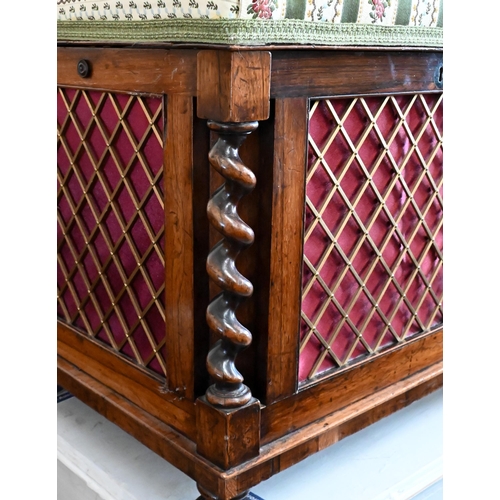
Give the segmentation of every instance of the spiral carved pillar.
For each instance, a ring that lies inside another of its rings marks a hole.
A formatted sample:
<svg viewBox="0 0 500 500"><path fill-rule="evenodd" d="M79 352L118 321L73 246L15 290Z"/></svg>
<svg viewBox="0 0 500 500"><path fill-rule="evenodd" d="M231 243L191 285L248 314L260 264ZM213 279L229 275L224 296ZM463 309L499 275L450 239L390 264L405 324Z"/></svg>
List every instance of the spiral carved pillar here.
<svg viewBox="0 0 500 500"><path fill-rule="evenodd" d="M238 355L252 343L252 333L239 322L236 314L238 305L253 294L253 284L237 270L236 261L239 255L243 258L247 247L254 242L254 232L238 215L238 205L241 199L253 190L256 184L255 174L241 161L239 150L245 140L258 126L258 121L268 119L270 109L270 82L271 54L265 51L201 50L198 54L197 79L197 113L200 118L207 119L207 126L219 137L209 153L210 166L224 178L224 184L212 194L207 206L208 221L223 237L209 252L206 267L209 277L222 291L207 304L206 317L209 328L218 338L207 355L206 364L212 383L196 402L197 453L226 471L260 454L260 403L252 395L236 366ZM225 481L210 481L203 474L197 480L201 498L211 500L243 500L248 493L229 478Z"/></svg>
<svg viewBox="0 0 500 500"><path fill-rule="evenodd" d="M210 129L218 133L219 138L209 154L209 160L212 167L225 178L225 182L212 196L207 207L207 212L210 223L222 234L223 238L209 253L207 261L207 271L211 280L215 282L223 291L211 301L207 309L206 317L209 326L220 338L209 352L207 359L207 369L215 383L208 388L206 398L211 404L229 408L241 406L249 402L252 396L235 364L236 355L252 342L252 334L237 319L236 310L241 300L253 294L253 284L236 269L236 260L241 250L254 242L254 232L239 216L237 209L239 200L255 187L256 180L252 171L244 165L239 156L239 147L250 133L258 127L257 122L229 124L208 122Z"/></svg>

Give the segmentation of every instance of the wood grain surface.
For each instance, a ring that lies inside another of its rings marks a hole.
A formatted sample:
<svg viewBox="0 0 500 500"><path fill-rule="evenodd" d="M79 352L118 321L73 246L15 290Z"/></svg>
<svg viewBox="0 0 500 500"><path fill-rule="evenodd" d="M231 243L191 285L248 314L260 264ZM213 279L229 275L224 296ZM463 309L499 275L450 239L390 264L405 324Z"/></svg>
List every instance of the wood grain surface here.
<svg viewBox="0 0 500 500"><path fill-rule="evenodd" d="M84 87L104 90L161 94L181 93L187 95L194 95L196 91L196 51L187 49L183 50L145 49L140 50L128 48L119 49L111 48L83 47L58 47L57 52L57 81L60 86ZM82 78L77 71L77 64L81 59L87 60L91 68L90 77Z"/></svg>

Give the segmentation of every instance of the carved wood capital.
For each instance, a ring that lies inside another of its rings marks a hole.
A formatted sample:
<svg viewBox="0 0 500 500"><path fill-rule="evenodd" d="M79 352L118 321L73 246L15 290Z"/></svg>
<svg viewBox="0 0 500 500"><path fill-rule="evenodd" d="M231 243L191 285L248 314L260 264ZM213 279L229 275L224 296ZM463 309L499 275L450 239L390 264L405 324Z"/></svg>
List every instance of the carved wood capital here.
<svg viewBox="0 0 500 500"><path fill-rule="evenodd" d="M197 58L197 113L200 118L216 120L222 122L234 122L238 123L268 119L270 110L270 88L271 56L270 52L260 51L244 51L240 52L224 50L199 50Z"/></svg>

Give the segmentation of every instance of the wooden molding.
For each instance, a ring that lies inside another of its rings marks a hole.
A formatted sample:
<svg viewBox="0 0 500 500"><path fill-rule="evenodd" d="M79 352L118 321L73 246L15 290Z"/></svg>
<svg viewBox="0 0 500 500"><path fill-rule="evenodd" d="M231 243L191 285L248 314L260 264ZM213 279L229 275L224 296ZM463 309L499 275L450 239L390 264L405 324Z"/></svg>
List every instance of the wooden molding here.
<svg viewBox="0 0 500 500"><path fill-rule="evenodd" d="M361 400L313 422L294 432L261 447L260 455L240 466L229 471L225 474L225 487L230 491L244 491L331 445L352 434L403 408L442 387L443 383L443 363L439 362L409 377L382 390L374 392Z"/></svg>
<svg viewBox="0 0 500 500"><path fill-rule="evenodd" d="M262 428L261 439L264 444L280 438L309 423L348 406L370 395L408 378L429 366L436 364L443 360L443 330L439 329L394 348L341 372L319 381L313 385L306 386L293 396L265 407L262 414Z"/></svg>
<svg viewBox="0 0 500 500"><path fill-rule="evenodd" d="M131 360L117 354L107 347L61 322L57 323L58 338L57 347L58 355L63 359L89 375L98 379L105 380L107 387L141 407L155 417L193 439L196 435L194 403L174 393L168 391L164 383L158 375L137 365ZM61 384L65 389L72 391L67 385Z"/></svg>

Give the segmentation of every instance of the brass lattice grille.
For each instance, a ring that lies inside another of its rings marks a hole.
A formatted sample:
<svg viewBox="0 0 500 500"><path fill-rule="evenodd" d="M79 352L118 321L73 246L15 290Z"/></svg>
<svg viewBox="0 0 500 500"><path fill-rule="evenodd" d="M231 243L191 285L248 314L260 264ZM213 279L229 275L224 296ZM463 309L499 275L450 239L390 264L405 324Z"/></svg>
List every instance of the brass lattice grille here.
<svg viewBox="0 0 500 500"><path fill-rule="evenodd" d="M443 253L442 200L443 171L442 166L442 94L419 95L319 100L311 103L309 133L309 162L307 171L299 380L303 382L341 367L442 324Z"/></svg>
<svg viewBox="0 0 500 500"><path fill-rule="evenodd" d="M163 136L163 98L153 96L142 96L58 88L58 315L64 321L101 340L139 363L161 374L165 374L165 327L164 290L165 284L164 237Z"/></svg>

